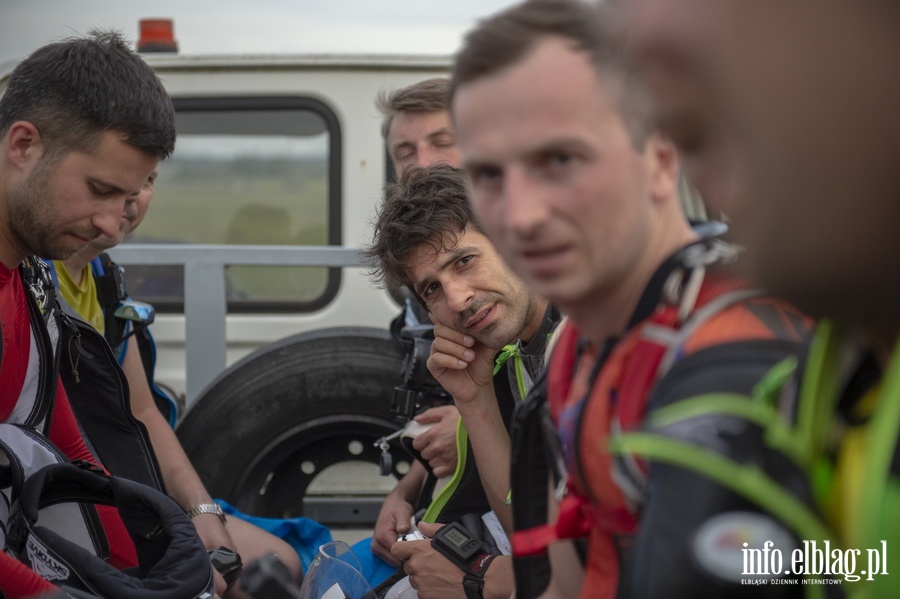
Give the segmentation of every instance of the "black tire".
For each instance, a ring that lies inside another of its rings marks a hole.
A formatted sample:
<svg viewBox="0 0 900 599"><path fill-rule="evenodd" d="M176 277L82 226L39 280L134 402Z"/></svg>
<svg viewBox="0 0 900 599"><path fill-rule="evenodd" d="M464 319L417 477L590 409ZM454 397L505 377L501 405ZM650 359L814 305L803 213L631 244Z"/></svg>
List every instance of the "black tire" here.
<svg viewBox="0 0 900 599"><path fill-rule="evenodd" d="M246 513L267 517L284 518L310 514L303 508L307 487L326 467L345 461L367 461L377 463L381 453L374 445L375 440L400 427L391 419L390 406L393 388L401 381L401 357L387 330L353 327L328 329L296 335L265 346L224 371L203 392L177 428L177 434L187 454L212 496L225 499ZM393 474L399 479L398 466L410 459L399 446L392 444ZM371 515L353 524L371 525Z"/></svg>

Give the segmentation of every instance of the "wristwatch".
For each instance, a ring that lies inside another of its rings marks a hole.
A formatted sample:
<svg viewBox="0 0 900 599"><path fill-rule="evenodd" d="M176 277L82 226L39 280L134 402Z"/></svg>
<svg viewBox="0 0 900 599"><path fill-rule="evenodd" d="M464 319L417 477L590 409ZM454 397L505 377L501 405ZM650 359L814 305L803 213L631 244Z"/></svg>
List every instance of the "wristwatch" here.
<svg viewBox="0 0 900 599"><path fill-rule="evenodd" d="M229 590L235 582L240 576L243 568L242 560L239 554L226 547L218 547L207 551L212 565L222 576Z"/></svg>
<svg viewBox="0 0 900 599"><path fill-rule="evenodd" d="M210 504L199 504L191 508L187 513L188 517L192 519L196 516L202 514L214 514L220 519L223 525L226 524L226 517L221 507L218 504L212 503Z"/></svg>
<svg viewBox="0 0 900 599"><path fill-rule="evenodd" d="M467 599L483 599L484 575L487 568L496 556L484 551L484 543L458 523L453 522L444 526L437 531L431 543L434 548L462 569L464 573L463 586Z"/></svg>

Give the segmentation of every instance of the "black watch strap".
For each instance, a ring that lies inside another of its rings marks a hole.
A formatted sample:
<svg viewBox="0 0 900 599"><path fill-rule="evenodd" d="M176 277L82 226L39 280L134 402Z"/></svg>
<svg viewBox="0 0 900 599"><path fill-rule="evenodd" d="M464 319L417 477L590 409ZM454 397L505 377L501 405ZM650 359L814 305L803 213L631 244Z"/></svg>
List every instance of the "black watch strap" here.
<svg viewBox="0 0 900 599"><path fill-rule="evenodd" d="M489 565L497 556L487 553L481 553L469 561L466 568L464 568L463 588L467 599L483 599L484 575Z"/></svg>
<svg viewBox="0 0 900 599"><path fill-rule="evenodd" d="M484 581L482 577L478 577L466 572L463 581L463 588L465 593L466 599L484 599L483 594Z"/></svg>

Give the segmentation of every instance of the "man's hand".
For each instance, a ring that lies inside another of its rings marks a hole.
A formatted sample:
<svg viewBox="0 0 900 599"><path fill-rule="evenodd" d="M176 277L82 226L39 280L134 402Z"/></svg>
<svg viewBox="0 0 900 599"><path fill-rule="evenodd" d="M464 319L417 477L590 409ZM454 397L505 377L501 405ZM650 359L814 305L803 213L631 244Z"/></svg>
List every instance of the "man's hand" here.
<svg viewBox="0 0 900 599"><path fill-rule="evenodd" d="M392 549L393 556L403 562L404 571L409 575L411 585L416 589L420 599L442 599L446 597L464 597L465 593L462 584L464 573L462 569L433 548L430 540L397 542ZM488 598L493 597L509 598L514 591L514 584L510 558L501 556L495 559L488 568L485 574L484 596ZM419 522L419 531L431 538L442 525Z"/></svg>
<svg viewBox="0 0 900 599"><path fill-rule="evenodd" d="M420 599L451 597L461 597L465 596L462 584L464 574L461 569L433 548L430 540L397 542L392 549L393 556L402 563L404 570L409 577L411 586L416 589ZM420 531L430 537L439 526L431 528L425 523L419 523Z"/></svg>
<svg viewBox="0 0 900 599"><path fill-rule="evenodd" d="M453 474L457 463L456 433L460 416L459 412L455 406L442 406L429 409L415 417L415 421L423 425L434 424L431 428L417 436L413 441L412 445L428 463L435 477L440 478Z"/></svg>
<svg viewBox="0 0 900 599"><path fill-rule="evenodd" d="M213 549L219 547L225 547L236 552L236 546L226 528L215 514L200 514L191 519L200 538L204 545L207 549ZM213 567L216 594L220 597L224 597L227 589L227 586L223 577Z"/></svg>
<svg viewBox="0 0 900 599"><path fill-rule="evenodd" d="M400 534L410 531L410 521L414 512L414 506L405 499L395 490L386 497L376 521L371 546L371 552L393 567L399 567L399 561L392 556L391 549Z"/></svg>
<svg viewBox="0 0 900 599"><path fill-rule="evenodd" d="M427 364L428 369L443 388L450 393L456 402L471 402L487 394L494 398L493 383L493 367L496 350L479 343L472 337L436 321L433 329L435 337Z"/></svg>
<svg viewBox="0 0 900 599"><path fill-rule="evenodd" d="M471 337L440 322L435 322L434 329L435 338L427 364L429 370L446 391L451 394L465 424L476 462L481 483L491 507L495 512L505 530L510 530L512 526L511 508L505 503L510 487L509 478L510 440L494 387L494 358L497 352Z"/></svg>

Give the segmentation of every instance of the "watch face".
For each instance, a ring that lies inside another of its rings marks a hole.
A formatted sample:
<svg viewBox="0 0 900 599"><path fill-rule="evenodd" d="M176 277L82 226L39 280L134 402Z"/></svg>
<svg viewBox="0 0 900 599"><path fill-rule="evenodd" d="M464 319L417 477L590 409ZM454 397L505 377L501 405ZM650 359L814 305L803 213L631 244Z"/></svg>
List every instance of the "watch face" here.
<svg viewBox="0 0 900 599"><path fill-rule="evenodd" d="M455 528L447 529L447 532L442 536L456 546L461 548L471 539L469 537L459 530Z"/></svg>
<svg viewBox="0 0 900 599"><path fill-rule="evenodd" d="M437 533L431 545L437 548L446 556L463 567L473 555L482 550L484 544L458 523L450 523L441 528Z"/></svg>

